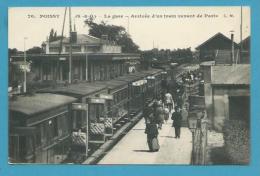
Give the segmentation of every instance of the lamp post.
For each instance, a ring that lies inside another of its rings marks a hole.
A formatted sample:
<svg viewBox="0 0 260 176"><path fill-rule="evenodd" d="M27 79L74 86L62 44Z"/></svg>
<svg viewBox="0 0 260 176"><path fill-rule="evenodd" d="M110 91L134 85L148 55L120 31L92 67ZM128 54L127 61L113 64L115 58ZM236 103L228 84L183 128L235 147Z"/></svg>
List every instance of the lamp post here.
<svg viewBox="0 0 260 176"><path fill-rule="evenodd" d="M191 116L193 117L189 117L188 120L188 126L190 130L192 133L192 154L191 163L194 164L194 159L195 151L194 153L195 146L194 141L195 143L195 132L197 127L197 123L198 121L196 116Z"/></svg>
<svg viewBox="0 0 260 176"><path fill-rule="evenodd" d="M24 37L24 81L23 90L25 94L26 92L26 78L27 80L26 75L27 77L26 72L26 43L27 37Z"/></svg>

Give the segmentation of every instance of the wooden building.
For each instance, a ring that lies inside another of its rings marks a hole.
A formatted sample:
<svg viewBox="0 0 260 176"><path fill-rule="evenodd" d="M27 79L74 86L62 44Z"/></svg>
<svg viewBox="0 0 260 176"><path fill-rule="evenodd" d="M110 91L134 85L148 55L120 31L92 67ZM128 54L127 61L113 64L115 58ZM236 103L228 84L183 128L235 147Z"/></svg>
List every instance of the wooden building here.
<svg viewBox="0 0 260 176"><path fill-rule="evenodd" d="M245 64L250 64L250 43L251 37L249 36L247 37L239 43L239 45L241 48L241 54L240 63Z"/></svg>
<svg viewBox="0 0 260 176"><path fill-rule="evenodd" d="M71 103L76 101L76 99L71 97L60 95L55 95L47 93L39 93L30 96L26 95L18 96L9 102L9 161L15 163L60 163L66 158L70 150L71 142Z"/></svg>
<svg viewBox="0 0 260 176"><path fill-rule="evenodd" d="M234 46L235 53L238 53L239 45L233 41L232 40L232 39L227 37L221 33L218 33L213 36L198 46L196 49L199 53L199 57L201 62L206 61L215 61L219 59L225 59L220 61L220 62L225 63L230 63L231 61L232 44L233 42ZM217 57L220 55L222 55L221 57Z"/></svg>

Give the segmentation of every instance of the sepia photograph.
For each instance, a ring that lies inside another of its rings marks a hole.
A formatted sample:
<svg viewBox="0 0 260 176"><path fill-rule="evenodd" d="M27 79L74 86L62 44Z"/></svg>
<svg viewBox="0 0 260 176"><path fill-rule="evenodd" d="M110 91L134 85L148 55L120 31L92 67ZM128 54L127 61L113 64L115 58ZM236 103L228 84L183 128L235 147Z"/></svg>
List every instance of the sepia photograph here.
<svg viewBox="0 0 260 176"><path fill-rule="evenodd" d="M250 74L251 70L250 57L251 23L250 6L188 6L128 7L112 6L110 7L9 7L8 14L8 163L13 165L18 164L69 164L92 165L196 165L249 165L251 157L250 124Z"/></svg>

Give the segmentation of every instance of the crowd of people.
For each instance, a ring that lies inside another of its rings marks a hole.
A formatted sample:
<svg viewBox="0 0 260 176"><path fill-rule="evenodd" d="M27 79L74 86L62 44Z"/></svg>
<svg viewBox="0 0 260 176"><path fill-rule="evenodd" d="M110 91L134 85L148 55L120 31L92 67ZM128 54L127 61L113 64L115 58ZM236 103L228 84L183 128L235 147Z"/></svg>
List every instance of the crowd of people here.
<svg viewBox="0 0 260 176"><path fill-rule="evenodd" d="M146 126L145 132L147 135L147 140L148 146L150 151L154 152L159 150L159 144L157 136L158 138L159 130L163 129L163 124L167 124L169 119L173 120L172 126L175 128L175 138L180 138L180 133L182 118L181 114L182 104L182 96L183 92L180 87L177 86L175 92L174 96L168 91L162 93L160 98L156 99L153 104L151 108L146 103L144 110L144 114Z"/></svg>
<svg viewBox="0 0 260 176"><path fill-rule="evenodd" d="M182 75L182 79L181 79L183 84L191 84L195 82L203 79L202 75L203 77L203 75L199 70L195 70L193 71L189 71L185 73Z"/></svg>
<svg viewBox="0 0 260 176"><path fill-rule="evenodd" d="M146 124L146 128L145 132L147 135L147 140L150 151L159 151L159 143L157 137L159 132L162 128L164 123L167 124L169 119L173 120L172 125L175 130L175 137L176 139L180 138L182 119L182 113L186 118L187 114L187 108L184 102L185 85L190 84L196 83L198 80L202 86L199 86L199 95L203 96L204 92L203 79L203 75L198 68L198 70L195 70L186 72L181 75L181 79L177 81L172 79L169 83L165 78L161 83L162 89L160 97L155 100L152 107L150 107L146 103L144 110L144 115Z"/></svg>

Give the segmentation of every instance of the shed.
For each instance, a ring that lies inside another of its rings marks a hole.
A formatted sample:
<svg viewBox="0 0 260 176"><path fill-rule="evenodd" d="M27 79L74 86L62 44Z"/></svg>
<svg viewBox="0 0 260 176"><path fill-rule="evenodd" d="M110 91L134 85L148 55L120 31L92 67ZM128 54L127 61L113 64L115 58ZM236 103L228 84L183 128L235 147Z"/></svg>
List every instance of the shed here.
<svg viewBox="0 0 260 176"><path fill-rule="evenodd" d="M232 44L232 40L223 34L219 32L195 48L195 49L199 51L199 53L200 61L204 61L215 60L216 52L219 51L228 51L231 53ZM233 42L234 46L234 49L239 49L239 45L237 43Z"/></svg>

